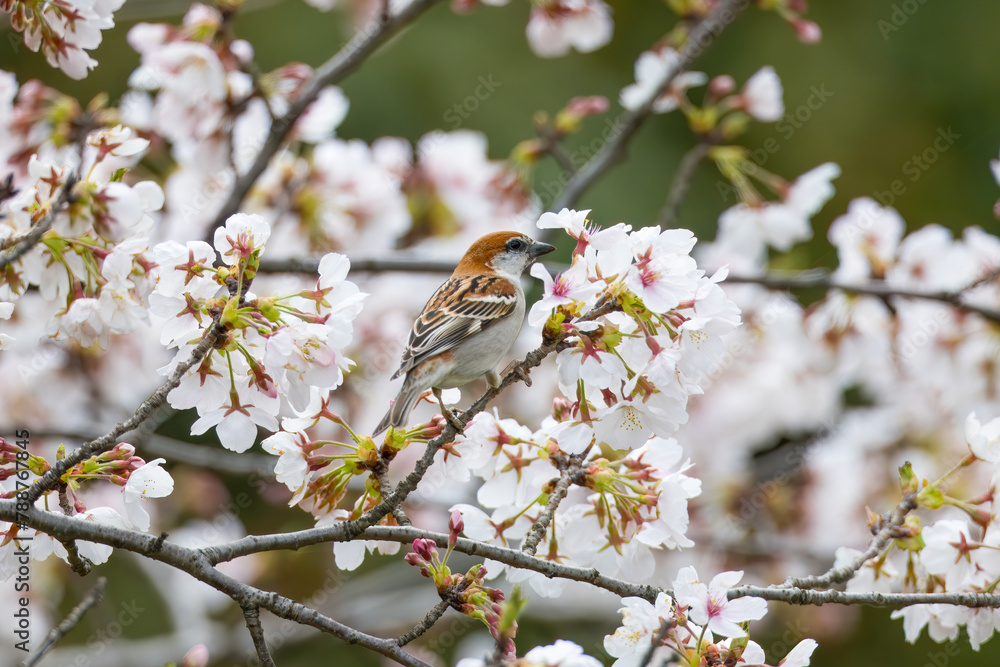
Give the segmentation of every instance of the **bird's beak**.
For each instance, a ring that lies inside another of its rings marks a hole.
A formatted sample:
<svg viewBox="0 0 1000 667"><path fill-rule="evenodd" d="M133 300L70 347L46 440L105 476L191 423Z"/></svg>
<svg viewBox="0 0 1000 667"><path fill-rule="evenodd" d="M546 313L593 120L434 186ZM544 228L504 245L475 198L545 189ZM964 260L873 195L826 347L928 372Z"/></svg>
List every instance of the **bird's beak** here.
<svg viewBox="0 0 1000 667"><path fill-rule="evenodd" d="M533 259L553 251L555 247L549 244L539 242L535 242L528 248L528 256Z"/></svg>

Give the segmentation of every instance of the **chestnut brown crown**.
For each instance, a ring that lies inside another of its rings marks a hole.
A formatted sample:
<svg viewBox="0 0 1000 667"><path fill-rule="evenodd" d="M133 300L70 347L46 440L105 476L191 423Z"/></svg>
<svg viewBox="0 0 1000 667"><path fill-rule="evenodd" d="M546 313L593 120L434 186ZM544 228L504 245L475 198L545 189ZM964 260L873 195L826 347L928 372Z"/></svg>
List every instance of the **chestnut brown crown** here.
<svg viewBox="0 0 1000 667"><path fill-rule="evenodd" d="M501 231L488 233L475 241L466 252L456 269L453 275L472 275L494 272L517 276L538 257L552 251L554 247L548 244L535 241L522 233L510 231Z"/></svg>

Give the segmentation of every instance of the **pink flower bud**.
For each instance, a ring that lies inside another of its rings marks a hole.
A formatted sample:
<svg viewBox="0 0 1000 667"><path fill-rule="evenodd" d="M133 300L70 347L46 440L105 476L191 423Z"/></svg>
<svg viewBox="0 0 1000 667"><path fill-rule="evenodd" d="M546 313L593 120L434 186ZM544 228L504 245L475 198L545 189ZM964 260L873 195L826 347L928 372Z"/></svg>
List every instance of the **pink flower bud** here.
<svg viewBox="0 0 1000 667"><path fill-rule="evenodd" d="M554 419L558 421L567 421L572 419L573 415L573 403L567 399L560 397L556 397L553 401L552 414Z"/></svg>
<svg viewBox="0 0 1000 667"><path fill-rule="evenodd" d="M715 98L720 98L733 92L737 86L732 76L726 75L720 75L713 78L710 82L708 87L708 91L711 96Z"/></svg>
<svg viewBox="0 0 1000 667"><path fill-rule="evenodd" d="M464 531L464 521L461 514L458 510L454 510L451 515L449 522L449 546L454 547L457 543L459 534Z"/></svg>
<svg viewBox="0 0 1000 667"><path fill-rule="evenodd" d="M109 458L113 460L126 460L134 456L135 456L135 447L129 443L121 442L112 449L108 454Z"/></svg>
<svg viewBox="0 0 1000 667"><path fill-rule="evenodd" d="M198 644L191 648L184 656L181 667L207 667L209 660L209 652L207 647L203 644Z"/></svg>
<svg viewBox="0 0 1000 667"><path fill-rule="evenodd" d="M606 112L609 107L609 102L606 97L599 95L593 96L579 96L572 98L565 108L566 112L581 118Z"/></svg>
<svg viewBox="0 0 1000 667"><path fill-rule="evenodd" d="M414 540L412 547L415 552L428 562L437 554L436 545L434 541L426 538L419 538Z"/></svg>
<svg viewBox="0 0 1000 667"><path fill-rule="evenodd" d="M791 23L796 32L800 41L809 44L818 43L822 37L822 30L815 22L802 19L796 19Z"/></svg>

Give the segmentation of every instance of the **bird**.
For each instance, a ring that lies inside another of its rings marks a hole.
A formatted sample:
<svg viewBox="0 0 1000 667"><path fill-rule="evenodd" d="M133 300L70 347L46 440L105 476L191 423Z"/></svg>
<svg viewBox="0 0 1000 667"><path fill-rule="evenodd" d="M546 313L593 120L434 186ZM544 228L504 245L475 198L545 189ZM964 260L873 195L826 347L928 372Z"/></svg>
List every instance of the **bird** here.
<svg viewBox="0 0 1000 667"><path fill-rule="evenodd" d="M462 386L482 376L495 388L501 383L495 367L515 341L524 320L525 299L520 279L523 271L539 257L554 250L554 246L536 241L520 232L500 231L487 234L472 243L448 280L440 286L424 307L414 323L399 367L392 379L405 374L404 382L395 400L372 434L374 438L390 427L399 428L405 425L411 411L427 388L432 389L446 419L460 431L460 427L445 408L441 399L441 389Z"/></svg>

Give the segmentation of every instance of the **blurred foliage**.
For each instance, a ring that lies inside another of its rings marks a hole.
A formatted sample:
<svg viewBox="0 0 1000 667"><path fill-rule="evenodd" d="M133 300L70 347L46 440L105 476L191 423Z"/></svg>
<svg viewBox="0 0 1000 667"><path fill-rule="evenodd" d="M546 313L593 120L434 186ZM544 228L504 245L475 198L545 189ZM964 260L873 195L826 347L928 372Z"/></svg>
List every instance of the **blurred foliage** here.
<svg viewBox="0 0 1000 667"><path fill-rule="evenodd" d="M755 125L745 142L763 167L789 179L825 161L842 165L836 196L816 218L816 240L794 251L788 263L799 267L833 263L833 254L823 237L827 225L856 197L889 192L895 180L906 190L892 201L913 229L935 221L957 230L975 224L997 233L991 209L1000 192L987 167L1000 145L1000 87L996 83L1000 3L952 3L924 0L842 0L814 3L808 16L823 27L824 41L811 47L798 42L792 30L775 16L752 9L737 21L696 65L711 75L730 73L741 83L764 64L773 64L783 82L787 119L774 125ZM618 113L617 92L633 80L632 66L637 55L663 36L675 20L662 2L615 1L615 39L596 53L543 61L530 52L524 34L530 5L519 2L458 15L442 4L380 51L342 84L352 106L339 136L369 140L392 134L415 140L431 130L466 128L486 133L492 157L504 157L519 141L533 136L532 115L537 111L557 112L572 96L602 94L613 100L610 113L590 120L568 148L583 156ZM888 611L870 610L837 617L824 610L782 608L772 604L772 630L757 637L770 656L794 622L822 643L812 662L816 667L888 663L934 667L995 664L1000 657L1000 640L994 639L976 654L962 638L957 645L938 645L924 637L914 646L904 644L901 622L888 620ZM655 221L681 154L694 142L683 118L676 114L651 118L630 145L627 162L616 167L580 201L600 224L623 220L637 226ZM248 9L236 22L236 34L255 45L258 65L265 71L294 60L318 65L336 51L350 33L350 22L339 13L322 13L298 0L283 0ZM13 38L0 49L0 68L16 72L20 82L36 77L85 101L104 89L116 99L139 60L126 43L126 31L136 20L136 3L128 3L95 55L101 66L85 81L71 81ZM333 566L328 546L266 555L267 570L260 585L294 596L308 594L312 582ZM711 163L700 165L679 221L700 237L712 238L718 214L734 201L725 199L720 176ZM100 571L110 571L107 608L112 610L135 595L135 585L151 593L144 604L155 611L124 630L131 637L149 636L152 618L165 625L161 604L128 557L118 554ZM376 657L317 634L308 641L276 650L276 660L287 665L378 664ZM573 639L600 656L595 640L614 628L604 622L537 625L529 610L520 634L524 641L549 641L553 635ZM239 516L251 533L306 527L309 519L274 502L261 502ZM555 193L560 171L548 162L534 174L536 191ZM110 619L94 613L66 641L82 641ZM486 81L493 90L462 118L456 111ZM58 610L65 611L87 590L83 582L73 582ZM245 477L226 479L229 494L254 493ZM143 20L178 21L178 15L156 17L156 2L141 4ZM933 148L940 131L958 136L944 152ZM935 159L924 171L911 160L927 151Z"/></svg>

